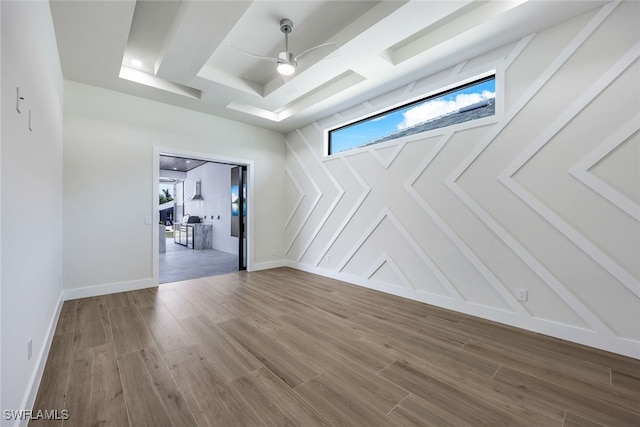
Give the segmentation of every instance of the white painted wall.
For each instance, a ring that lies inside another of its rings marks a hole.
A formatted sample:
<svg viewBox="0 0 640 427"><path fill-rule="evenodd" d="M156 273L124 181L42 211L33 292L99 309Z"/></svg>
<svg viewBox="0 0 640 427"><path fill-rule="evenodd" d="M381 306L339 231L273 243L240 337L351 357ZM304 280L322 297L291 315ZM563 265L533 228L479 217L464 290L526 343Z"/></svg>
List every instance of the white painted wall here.
<svg viewBox="0 0 640 427"><path fill-rule="evenodd" d="M59 281L62 275L62 104L63 82L50 10L47 2L4 2L0 3L1 29L1 90L2 94L0 162L0 190L1 336L1 394L0 409L5 410L31 409L43 369L59 310L61 291ZM16 89L19 85L23 99L21 115L16 110ZM31 360L27 360L27 341L30 337L33 341L33 354ZM19 425L15 421L7 420L2 415L2 426ZM32 131L28 130L29 109L33 117Z"/></svg>
<svg viewBox="0 0 640 427"><path fill-rule="evenodd" d="M200 217L204 222L213 224L213 248L222 251L234 254L239 253L238 238L231 236L231 227L230 223L231 211L231 200L230 193L232 165L216 163L206 163L187 172L185 181L186 213ZM201 181L201 193L204 200L200 201L194 201L188 200L194 195L195 181Z"/></svg>
<svg viewBox="0 0 640 427"><path fill-rule="evenodd" d="M66 81L64 95L64 266L63 283L66 298L153 285L153 226L145 224L145 217L156 218L157 182L153 180L153 148L162 147L164 151L175 150L177 154L197 153L215 158L224 157L253 160L255 184L253 236L254 250L252 257L254 268L280 264L283 254L284 147L282 134L264 129L78 83ZM270 251L276 247L275 255Z"/></svg>
<svg viewBox="0 0 640 427"><path fill-rule="evenodd" d="M409 85L287 134L286 254L291 266L418 300L635 357L640 357L640 133L640 63L639 2L624 2L607 6L511 44L452 66ZM484 120L430 132L323 158L323 130L491 69L498 70L498 115L492 120ZM529 301L516 300L517 288L527 288Z"/></svg>

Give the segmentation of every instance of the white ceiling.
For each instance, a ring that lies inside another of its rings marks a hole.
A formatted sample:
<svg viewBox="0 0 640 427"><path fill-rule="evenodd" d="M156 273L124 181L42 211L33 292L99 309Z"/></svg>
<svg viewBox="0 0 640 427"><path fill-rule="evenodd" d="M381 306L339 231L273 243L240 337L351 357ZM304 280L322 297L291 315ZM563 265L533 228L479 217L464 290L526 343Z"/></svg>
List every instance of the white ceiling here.
<svg viewBox="0 0 640 427"><path fill-rule="evenodd" d="M64 78L285 132L361 102L461 61L600 6L607 1L548 0L481 1L477 0L347 1L334 0L300 1L154 1L150 0L86 1L50 1ZM290 18L295 26L289 38L291 52L297 54L312 46L331 41L337 44L339 52L302 69L286 81L276 73L274 63L242 55L228 44L257 54L274 57L284 49L284 37L279 28L281 18Z"/></svg>

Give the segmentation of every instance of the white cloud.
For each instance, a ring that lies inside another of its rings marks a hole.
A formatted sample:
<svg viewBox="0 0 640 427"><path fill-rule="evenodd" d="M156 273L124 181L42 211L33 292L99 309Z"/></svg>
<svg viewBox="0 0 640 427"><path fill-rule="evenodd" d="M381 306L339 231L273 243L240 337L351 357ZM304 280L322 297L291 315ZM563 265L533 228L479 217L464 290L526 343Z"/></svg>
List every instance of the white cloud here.
<svg viewBox="0 0 640 427"><path fill-rule="evenodd" d="M459 109L479 102L483 100L495 98L495 92L485 91L481 93L459 94L452 100L447 100L437 99L420 105L410 109L403 113L404 120L396 126L400 130L419 124L431 119L441 116Z"/></svg>

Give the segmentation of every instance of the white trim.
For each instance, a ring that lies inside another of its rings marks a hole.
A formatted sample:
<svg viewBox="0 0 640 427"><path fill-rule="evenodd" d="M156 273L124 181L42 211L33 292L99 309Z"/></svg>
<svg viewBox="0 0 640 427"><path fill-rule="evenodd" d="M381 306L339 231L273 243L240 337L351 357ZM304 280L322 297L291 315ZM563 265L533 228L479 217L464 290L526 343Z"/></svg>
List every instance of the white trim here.
<svg viewBox="0 0 640 427"><path fill-rule="evenodd" d="M346 166L363 188L363 191L354 204L352 208L323 249L313 265L317 266L319 264L337 239L346 227L371 191L371 188L356 170L346 157L341 157L341 159Z"/></svg>
<svg viewBox="0 0 640 427"><path fill-rule="evenodd" d="M246 271L253 272L254 272L276 268L284 267L288 264L286 260L277 260L275 261L271 261L253 264L253 265L250 271L249 269Z"/></svg>
<svg viewBox="0 0 640 427"><path fill-rule="evenodd" d="M589 37L609 15L618 4L610 3L601 8L595 15L557 56L521 97L516 101L514 105L500 120L496 127L487 136L454 170L445 180L446 184L457 197L537 275L558 295L592 328L599 334L614 340L615 335L611 329L557 278L534 256L503 227L477 202L456 183L457 179L465 173L470 166L513 119L529 102L535 95ZM525 37L521 42L529 43Z"/></svg>
<svg viewBox="0 0 640 427"><path fill-rule="evenodd" d="M587 186L636 220L640 222L640 206L623 194L588 171L594 166L640 129L640 115L635 115L624 125L619 129L605 141L577 163L574 167L569 170L570 174Z"/></svg>
<svg viewBox="0 0 640 427"><path fill-rule="evenodd" d="M111 294L115 293L131 291L154 287L158 287L157 279L151 278L143 279L124 282L120 282L96 285L77 288L65 289L62 293L62 297L65 301L70 300Z"/></svg>
<svg viewBox="0 0 640 427"><path fill-rule="evenodd" d="M457 248L486 280L507 305L511 307L514 312L519 312L523 314L531 315L526 309L513 295L510 291L484 263L480 259L476 254L453 229L413 187L416 182L448 142L454 133L448 132L442 136L439 142L408 179L404 186L405 189L409 194Z"/></svg>
<svg viewBox="0 0 640 427"><path fill-rule="evenodd" d="M344 189L338 182L326 165L326 164L313 154L312 148L304 134L298 128L297 132L303 143L311 154L316 160L321 169L322 169L331 181L338 191L337 195L330 206L326 211L322 219L315 228L303 249L298 256L298 261L300 261L304 256L322 228L330 216L333 212L345 193ZM321 196L325 194L325 192L321 192Z"/></svg>
<svg viewBox="0 0 640 427"><path fill-rule="evenodd" d="M640 281L581 233L516 181L513 176L580 112L605 89L640 56L640 43L637 43L599 79L591 86L555 120L498 176L499 181L503 184L532 209L540 215L555 228L638 297L640 297Z"/></svg>
<svg viewBox="0 0 640 427"><path fill-rule="evenodd" d="M542 334L633 358L640 359L640 342L626 339L606 334L600 334L590 330L543 319L523 316L510 312L478 304L474 304L434 294L407 289L395 286L386 286L380 283L356 276L317 267L292 261L288 261L286 266L299 270L346 282L355 285L379 291L455 311Z"/></svg>
<svg viewBox="0 0 640 427"><path fill-rule="evenodd" d="M288 166L285 166L285 175L289 177L289 178L293 184L297 191L299 196L297 201L288 218L285 222L284 228L287 229L291 221L298 209L305 196L304 192L297 181L297 180L293 174L290 170Z"/></svg>
<svg viewBox="0 0 640 427"><path fill-rule="evenodd" d="M299 225L296 231L285 249L284 254L288 254L296 240L302 231L307 222L312 214L322 195L320 189L315 181L308 171L304 168L303 163L291 145L289 141L285 137L285 144L291 153L301 169L307 177L309 181L312 185L316 192L316 196L312 203L303 220Z"/></svg>
<svg viewBox="0 0 640 427"><path fill-rule="evenodd" d="M46 363L52 343L64 300L60 294L57 305L50 322L42 345L35 364L35 368L31 375L21 407L27 410L33 409L42 378ZM27 426L29 420L17 420L13 425L20 426Z"/></svg>
<svg viewBox="0 0 640 427"><path fill-rule="evenodd" d="M384 283L385 282L379 282L372 278L375 274L385 263L389 265L396 275L397 278L404 286L406 288L417 290L413 284L409 280L391 256L385 251L370 267L365 273L364 276L369 280L380 283ZM392 286L394 285L390 283L386 283Z"/></svg>
<svg viewBox="0 0 640 427"><path fill-rule="evenodd" d="M399 221L388 207L384 207L348 253L341 261L336 269L341 273L349 262L384 220L388 218L416 254L438 280L442 287L449 295L443 298L455 298L463 301L463 297L426 253L403 225Z"/></svg>

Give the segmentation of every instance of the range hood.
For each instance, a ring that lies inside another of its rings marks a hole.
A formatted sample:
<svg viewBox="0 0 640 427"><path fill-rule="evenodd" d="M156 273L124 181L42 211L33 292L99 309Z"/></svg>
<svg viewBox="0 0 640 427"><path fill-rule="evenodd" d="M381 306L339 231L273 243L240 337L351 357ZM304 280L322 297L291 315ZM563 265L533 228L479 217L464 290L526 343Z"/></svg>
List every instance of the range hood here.
<svg viewBox="0 0 640 427"><path fill-rule="evenodd" d="M194 201L200 200L204 200L201 194L201 181L196 181L195 184L195 192L194 196L191 197L190 200Z"/></svg>

